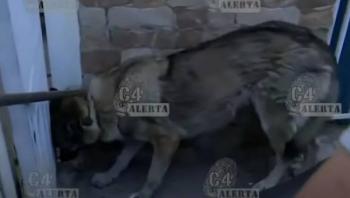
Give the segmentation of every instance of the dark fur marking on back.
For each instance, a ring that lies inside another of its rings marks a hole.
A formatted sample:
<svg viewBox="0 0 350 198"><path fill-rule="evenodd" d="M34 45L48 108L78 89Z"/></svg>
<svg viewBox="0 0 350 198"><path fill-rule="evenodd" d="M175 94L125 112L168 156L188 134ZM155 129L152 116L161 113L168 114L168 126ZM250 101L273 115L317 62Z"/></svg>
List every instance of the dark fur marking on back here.
<svg viewBox="0 0 350 198"><path fill-rule="evenodd" d="M255 26L245 27L235 31L230 32L212 40L202 43L194 47L186 49L182 51L172 54L168 56L169 62L169 71L173 70L172 60L173 59L183 54L199 51L206 48L211 47L216 47L212 45L220 45L220 43L227 43L230 39L235 38L239 38L240 35L253 34L258 32L262 32L266 31L280 34L284 34L295 40L297 42L303 45L307 45L310 43L314 43L320 46L321 48L326 50L332 54L327 44L322 40L315 35L308 29L304 27L289 23L280 21L270 21ZM172 75L170 71L167 76ZM335 59L333 56L334 61L335 63Z"/></svg>

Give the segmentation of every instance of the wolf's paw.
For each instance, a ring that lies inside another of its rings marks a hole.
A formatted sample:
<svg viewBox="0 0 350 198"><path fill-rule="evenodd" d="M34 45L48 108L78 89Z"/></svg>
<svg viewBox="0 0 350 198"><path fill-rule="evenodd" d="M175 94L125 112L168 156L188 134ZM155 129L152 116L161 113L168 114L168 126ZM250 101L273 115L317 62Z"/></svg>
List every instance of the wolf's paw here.
<svg viewBox="0 0 350 198"><path fill-rule="evenodd" d="M102 173L98 173L94 174L91 180L91 184L95 187L98 188L102 188L107 186L111 184L112 184L112 183L114 179L115 178L110 175L111 174Z"/></svg>
<svg viewBox="0 0 350 198"><path fill-rule="evenodd" d="M140 194L137 192L132 194L128 197L131 198L140 198Z"/></svg>
<svg viewBox="0 0 350 198"><path fill-rule="evenodd" d="M144 193L137 192L132 194L128 197L131 198L151 198L151 196L149 195L147 195Z"/></svg>
<svg viewBox="0 0 350 198"><path fill-rule="evenodd" d="M275 186L275 182L271 182L267 179L263 179L265 180L262 180L252 186L253 189L257 189L261 191L264 190L271 188Z"/></svg>

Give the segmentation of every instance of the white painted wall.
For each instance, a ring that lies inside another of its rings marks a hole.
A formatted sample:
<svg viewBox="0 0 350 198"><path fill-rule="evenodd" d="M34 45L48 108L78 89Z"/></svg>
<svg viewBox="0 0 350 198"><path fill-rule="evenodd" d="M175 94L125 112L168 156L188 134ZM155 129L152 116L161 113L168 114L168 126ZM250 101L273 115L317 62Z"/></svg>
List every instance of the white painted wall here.
<svg viewBox="0 0 350 198"><path fill-rule="evenodd" d="M45 21L47 32L47 37L50 67L52 76L52 85L56 88L62 90L77 88L80 88L82 84L82 76L80 58L80 39L78 17L77 12L79 4L77 0L52 0L48 1L44 1Z"/></svg>
<svg viewBox="0 0 350 198"><path fill-rule="evenodd" d="M33 7L29 9L27 3L30 1L20 0L7 0L10 13L10 21L11 19L13 37L18 59L18 66L20 75L22 82L23 91L29 92L30 91L38 91L47 90L47 83L43 83L43 77L47 78L46 77L46 72L44 59L43 52L42 35L40 25L39 13L38 8Z"/></svg>

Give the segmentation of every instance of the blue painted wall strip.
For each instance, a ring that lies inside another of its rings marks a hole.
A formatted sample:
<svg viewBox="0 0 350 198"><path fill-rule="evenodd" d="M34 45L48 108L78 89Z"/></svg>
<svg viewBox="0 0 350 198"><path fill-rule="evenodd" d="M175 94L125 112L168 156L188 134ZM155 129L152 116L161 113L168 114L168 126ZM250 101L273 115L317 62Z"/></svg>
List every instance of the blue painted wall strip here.
<svg viewBox="0 0 350 198"><path fill-rule="evenodd" d="M330 43L330 46L333 52L335 52L337 47L337 44L338 42L341 29L344 19L346 11L348 0L340 0L339 5L338 11L336 15L336 19L334 23L332 35Z"/></svg>
<svg viewBox="0 0 350 198"><path fill-rule="evenodd" d="M340 88L340 101L342 104L343 108L342 108L344 113L349 111L350 107L350 86L349 82L350 78L350 30L349 32L350 25L350 21L349 23L348 30L347 30L345 38L340 57L339 58L339 68Z"/></svg>

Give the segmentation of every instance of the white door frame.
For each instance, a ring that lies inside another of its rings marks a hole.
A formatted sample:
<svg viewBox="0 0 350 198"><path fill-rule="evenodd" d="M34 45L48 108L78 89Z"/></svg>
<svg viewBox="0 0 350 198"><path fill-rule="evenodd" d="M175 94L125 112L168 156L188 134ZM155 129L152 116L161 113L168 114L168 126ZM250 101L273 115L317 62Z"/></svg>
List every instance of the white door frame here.
<svg viewBox="0 0 350 198"><path fill-rule="evenodd" d="M5 93L16 93L42 91L48 91L47 68L52 72L53 85L57 88L64 89L81 86L80 47L79 29L77 13L78 4L76 0L50 0L43 4L47 6L45 9L47 34L48 40L49 67L45 61L44 51L46 43L43 40L39 10L38 0L0 0L0 72L2 83ZM49 107L48 102L40 102L31 104L17 105L8 107L10 121L12 130L9 132L12 136L13 142L15 146L20 170L21 179L20 183L23 197L35 197L36 190L39 188L52 188L56 187L56 171L55 162L51 139ZM75 6L69 10L63 9L60 5L57 10L53 7L49 7L48 2L53 3L53 1L62 3L73 2ZM68 33L62 34L62 31L68 31ZM15 187L9 181L8 185ZM9 196L12 198L18 197L16 196Z"/></svg>
<svg viewBox="0 0 350 198"><path fill-rule="evenodd" d="M2 5L3 12L5 12L2 25L1 30L8 33L1 38L3 40L0 58L2 84L5 93L44 91L48 90L47 78L43 47L41 26L38 7L36 8L28 9L26 0L0 0ZM48 104L47 102L24 105L19 105L8 107L12 131L9 132L12 136L16 150L21 179L20 183L23 197L35 197L36 190L39 188L48 188L56 186L56 173L50 134ZM42 182L41 179L45 175L50 175L50 182ZM39 178L32 179L32 174L39 174Z"/></svg>
<svg viewBox="0 0 350 198"><path fill-rule="evenodd" d="M7 197L11 197L15 198L17 197L17 193L16 191L14 177L11 166L11 163L8 150L7 147L7 143L4 134L4 130L3 132L1 121L0 124L0 198L2 197L2 195L7 198Z"/></svg>

